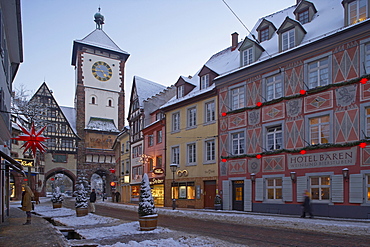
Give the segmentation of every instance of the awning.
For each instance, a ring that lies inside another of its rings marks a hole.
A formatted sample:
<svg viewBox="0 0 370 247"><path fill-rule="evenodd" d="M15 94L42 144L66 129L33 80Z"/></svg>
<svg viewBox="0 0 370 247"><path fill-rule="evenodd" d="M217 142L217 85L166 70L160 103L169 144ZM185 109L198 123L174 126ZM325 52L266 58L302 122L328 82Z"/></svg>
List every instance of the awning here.
<svg viewBox="0 0 370 247"><path fill-rule="evenodd" d="M0 156L9 162L10 163L6 163L5 165L9 165L14 170L19 173L23 175L24 177L25 175L25 171L24 173L23 168L21 164L0 150Z"/></svg>

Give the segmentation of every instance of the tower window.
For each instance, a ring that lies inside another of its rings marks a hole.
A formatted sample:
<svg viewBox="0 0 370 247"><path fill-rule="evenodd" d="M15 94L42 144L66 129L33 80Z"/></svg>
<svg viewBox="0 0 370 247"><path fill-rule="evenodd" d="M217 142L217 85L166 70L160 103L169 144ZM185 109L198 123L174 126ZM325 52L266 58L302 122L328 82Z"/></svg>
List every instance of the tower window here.
<svg viewBox="0 0 370 247"><path fill-rule="evenodd" d="M107 105L109 106L107 107L113 107L113 100L112 99L108 99Z"/></svg>
<svg viewBox="0 0 370 247"><path fill-rule="evenodd" d="M96 104L96 99L93 95L91 98L91 104Z"/></svg>

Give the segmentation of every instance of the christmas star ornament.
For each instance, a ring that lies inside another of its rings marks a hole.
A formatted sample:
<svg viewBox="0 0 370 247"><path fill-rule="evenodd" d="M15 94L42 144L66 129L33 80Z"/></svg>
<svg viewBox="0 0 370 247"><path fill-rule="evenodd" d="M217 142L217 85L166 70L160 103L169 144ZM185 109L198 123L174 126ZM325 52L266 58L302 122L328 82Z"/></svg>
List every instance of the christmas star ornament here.
<svg viewBox="0 0 370 247"><path fill-rule="evenodd" d="M37 131L36 130L34 125L32 122L31 128L32 129L28 130L18 124L18 125L24 133L18 136L19 137L11 138L20 141L25 141L25 142L21 148L25 148L23 152L24 153L29 149L33 151L33 156L36 157L36 151L38 150L42 153L44 153L47 149L46 145L42 143L44 141L49 138L42 135L41 133L45 130L46 126L43 127Z"/></svg>

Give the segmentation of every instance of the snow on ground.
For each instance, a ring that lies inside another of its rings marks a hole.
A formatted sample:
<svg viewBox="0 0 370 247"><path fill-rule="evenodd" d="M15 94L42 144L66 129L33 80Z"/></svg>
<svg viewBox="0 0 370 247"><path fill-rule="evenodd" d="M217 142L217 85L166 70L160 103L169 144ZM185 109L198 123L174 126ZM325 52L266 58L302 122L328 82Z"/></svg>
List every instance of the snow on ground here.
<svg viewBox="0 0 370 247"><path fill-rule="evenodd" d="M49 198L41 198L41 204L36 205L34 212L39 215L50 218L58 225L63 225L63 228L72 228L85 239L99 243L101 247L120 247L124 246L143 247L149 246L164 247L172 246L175 247L187 247L192 246L197 247L206 246L204 247L218 246L222 247L237 246L217 239L207 237L197 236L171 230L167 228L159 227L152 231L140 231L139 221L125 222L121 220L89 213L88 215L81 217L77 217L75 210L64 208L53 209ZM138 241L127 239L135 236L143 241ZM137 210L137 206L127 206L132 210ZM113 244L106 245L101 243L114 241ZM114 206L117 204L106 202L99 202L108 204ZM119 239L125 239L124 243ZM151 240L147 239L150 234ZM82 240L70 240L73 241L84 241ZM121 204L124 209L126 206Z"/></svg>
<svg viewBox="0 0 370 247"><path fill-rule="evenodd" d="M359 235L370 234L370 220L365 220L365 219L358 221L351 219L337 219L321 218L319 219L301 218L297 216L267 215L252 213L240 212L221 210L216 211L214 210L204 210L178 209L174 210L162 208L157 208L158 214L161 215L171 215L175 217L185 217L231 223L263 226L305 230L316 231L328 233L338 233L352 235ZM128 205L113 203L107 201L99 203L105 203L112 207L123 208L128 210L137 211L138 206L134 205Z"/></svg>
<svg viewBox="0 0 370 247"><path fill-rule="evenodd" d="M130 222L125 222L121 220L89 213L87 216L77 218L75 210L64 208L53 209L49 198L42 198L42 204L36 205L35 212L45 217L50 217L55 221L67 227L72 227L82 236L86 239L99 243L101 247L114 246L112 247L131 246L137 247L150 246L164 247L171 246L175 247L194 246L238 246L215 239L201 236L197 236L175 231L165 228L159 227L153 231L146 232L139 230L139 225L138 221ZM331 233L338 233L352 235L363 235L370 234L370 220L336 219L323 218L317 219L301 218L294 216L265 215L252 213L229 211L178 209L174 210L167 208L158 208L158 215L171 215L175 217L187 217L208 220L252 225L298 229ZM103 202L99 200L98 204L106 204L106 206L125 209L134 211L138 211L138 206L125 204L113 203L107 200Z"/></svg>

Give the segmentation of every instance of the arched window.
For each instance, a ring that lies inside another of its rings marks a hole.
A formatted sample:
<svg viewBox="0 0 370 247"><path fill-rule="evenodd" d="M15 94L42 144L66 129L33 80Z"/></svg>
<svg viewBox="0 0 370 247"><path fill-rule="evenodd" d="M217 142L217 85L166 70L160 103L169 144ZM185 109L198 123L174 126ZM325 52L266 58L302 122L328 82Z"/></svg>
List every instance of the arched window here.
<svg viewBox="0 0 370 247"><path fill-rule="evenodd" d="M91 99L91 104L96 104L96 100L95 96L92 96Z"/></svg>
<svg viewBox="0 0 370 247"><path fill-rule="evenodd" d="M111 107L112 107L112 100L110 98L108 101L108 106Z"/></svg>

